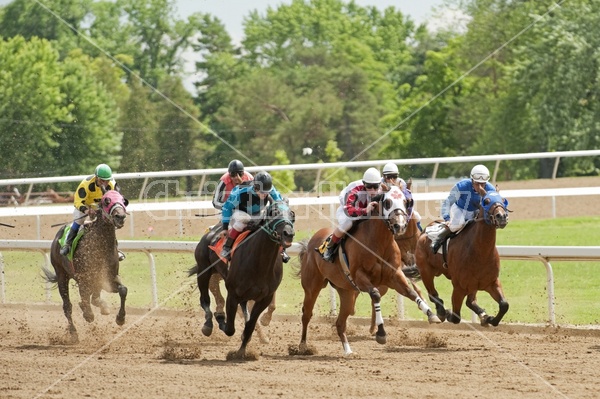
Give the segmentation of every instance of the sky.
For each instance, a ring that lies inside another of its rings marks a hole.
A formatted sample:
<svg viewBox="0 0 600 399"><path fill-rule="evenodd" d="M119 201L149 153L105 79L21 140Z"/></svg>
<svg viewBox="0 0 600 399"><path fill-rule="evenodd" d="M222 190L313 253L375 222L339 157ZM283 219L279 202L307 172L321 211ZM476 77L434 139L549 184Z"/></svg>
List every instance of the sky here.
<svg viewBox="0 0 600 399"><path fill-rule="evenodd" d="M249 14L252 10L257 10L260 14L264 15L268 7L276 8L279 4L290 4L292 0L177 0L176 5L181 17L186 16L194 12L198 12L209 13L219 18L226 27L233 40L239 41L243 35L243 18ZM392 6L409 16L418 24L425 22L432 16L432 8L441 6L444 0L354 0L359 6L375 6L382 10L388 7Z"/></svg>

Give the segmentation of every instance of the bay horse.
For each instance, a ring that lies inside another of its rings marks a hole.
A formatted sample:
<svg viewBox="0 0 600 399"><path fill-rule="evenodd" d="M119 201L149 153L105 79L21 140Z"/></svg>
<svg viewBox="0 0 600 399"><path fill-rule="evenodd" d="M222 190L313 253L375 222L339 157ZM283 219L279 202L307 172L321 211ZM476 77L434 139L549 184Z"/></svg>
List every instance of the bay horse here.
<svg viewBox="0 0 600 399"><path fill-rule="evenodd" d="M226 270L227 266L215 252L209 247L216 244L220 237L222 230L222 225L219 221L217 225L211 226L201 238L195 249L194 256L196 261L196 265L203 263L214 265L215 270ZM209 282L209 290L213 295L215 302L214 318L221 329L225 329L225 298L222 296L220 283L224 279L220 273L212 273ZM276 307L274 296L266 311L261 317L260 322L263 326L268 326ZM212 322L207 323L202 327L202 331L205 336L209 336L212 334L213 326ZM241 313L245 320L249 319L249 313L246 306L242 306ZM262 334L257 325L257 330L262 343L268 343L268 338ZM197 274L197 270L193 268L188 271L189 276Z"/></svg>
<svg viewBox="0 0 600 399"><path fill-rule="evenodd" d="M332 228L323 228L316 232L307 243L302 243L300 254L300 269L298 273L304 290L304 298L302 310L302 334L298 350L298 354L306 354L310 352L307 345L307 327L313 315L313 309L320 292L329 282L336 290L340 298L340 308L336 323L337 332L343 347L345 356L352 353L346 334L347 318L355 313L355 302L360 292L368 292L376 313L377 326L376 341L381 344L386 343L386 333L383 326L383 319L380 308L380 287L388 287L413 300L428 318L430 323L439 323L440 321L420 295L412 288L401 269L401 252L394 238L406 232L407 217L403 194L399 188L393 187L387 192L373 198L378 202L378 215L374 215L356 224L348 233L340 247L344 246L349 265L347 272L340 258L341 254L335 258L334 265L326 261L313 248L319 247L332 232Z"/></svg>
<svg viewBox="0 0 600 399"><path fill-rule="evenodd" d="M276 291L280 284L283 276L283 263L280 255L281 247L291 247L295 233L294 227L295 215L285 201L275 201L266 208L264 217L247 237L234 250L228 267L208 246L198 244L196 252L196 265L188 271L189 275L196 274L200 297L200 304L205 313L205 322L202 328L203 334L209 336L213 327L210 305L209 284L213 274L218 273L223 277L227 291L225 320L218 320L220 329L230 336L235 334L235 318L238 305L245 311L248 301L254 301L249 317L246 321L242 336L242 344L232 358L245 359L247 345L251 338L259 317L272 301ZM207 234L200 241L208 240Z"/></svg>
<svg viewBox="0 0 600 399"><path fill-rule="evenodd" d="M482 198L479 213L474 222L470 222L459 234L451 238L447 243L447 259L441 254L433 254L431 248L431 241L426 234L422 234L417 244L416 257L418 273L429 295L430 300L435 303L437 315L442 321L447 320L456 324L460 322L461 318L460 314L463 301L466 296L466 306L478 315L482 326L497 326L508 310L509 305L505 298L499 278L500 266L500 260L496 245L496 235L497 229L504 229L508 223L508 201L496 192L488 192ZM443 275L452 282L453 289L451 297L452 305L452 311L444 309L444 304L437 291L434 284L434 278ZM499 313L495 316L490 316L477 304L476 297L478 291L486 291L499 304ZM438 222L431 222L430 226Z"/></svg>
<svg viewBox="0 0 600 399"><path fill-rule="evenodd" d="M72 306L69 295L69 282L72 278L77 282L81 301L79 305L87 322L91 322L95 319L90 303L100 308L102 314L109 314L109 306L100 296L102 290L113 293L118 292L120 299L120 308L115 319L118 325L123 325L125 321L125 302L127 294L127 289L121 282L119 274L119 257L117 249L116 229L123 228L126 217L126 207L128 202L121 194L114 190L108 190L101 199L95 219L90 222L86 222L82 227L83 233L74 250L72 261L60 254L61 245L59 241L63 235L66 225L60 228L51 244L51 261L54 271L43 268L46 280L52 283L56 283L63 302L63 310L68 322L68 329L73 343L78 342L78 334L72 319Z"/></svg>

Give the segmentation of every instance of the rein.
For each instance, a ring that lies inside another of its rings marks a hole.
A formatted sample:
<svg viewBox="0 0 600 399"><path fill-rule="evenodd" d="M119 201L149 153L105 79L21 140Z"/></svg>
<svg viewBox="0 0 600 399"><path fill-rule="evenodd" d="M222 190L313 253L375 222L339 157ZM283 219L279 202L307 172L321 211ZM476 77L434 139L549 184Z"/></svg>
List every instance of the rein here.
<svg viewBox="0 0 600 399"><path fill-rule="evenodd" d="M273 242L278 243L281 241L281 237L276 230L279 225L283 223L288 225L293 228L293 222L287 218L284 217L275 219L273 224L273 219L268 223L263 224L260 228L264 231Z"/></svg>

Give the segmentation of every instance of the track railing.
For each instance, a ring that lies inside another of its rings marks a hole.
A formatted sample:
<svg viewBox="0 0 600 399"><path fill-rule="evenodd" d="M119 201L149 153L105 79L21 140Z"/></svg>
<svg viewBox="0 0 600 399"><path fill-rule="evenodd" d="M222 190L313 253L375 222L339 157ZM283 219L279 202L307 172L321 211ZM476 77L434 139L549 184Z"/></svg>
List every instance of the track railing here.
<svg viewBox="0 0 600 399"><path fill-rule="evenodd" d="M554 278L551 261L600 261L600 246L497 246L500 257L507 260L541 261L546 270L548 301L548 323L552 326L556 326L554 285ZM198 242L170 241L149 241L119 240L119 248L124 251L145 253L148 257L151 280L152 307L158 306L158 300L157 277L155 264L154 253L193 253ZM51 240L1 240L0 245L0 303L6 303L5 286L4 259L1 251L27 251L38 252L44 257L46 267L51 268L49 253ZM330 312L334 315L336 311L335 294L330 290L331 304ZM295 243L288 250L288 254L298 254L301 244ZM403 304L400 300L398 312L399 318L403 318ZM47 293L46 298L50 300L50 287L46 286Z"/></svg>

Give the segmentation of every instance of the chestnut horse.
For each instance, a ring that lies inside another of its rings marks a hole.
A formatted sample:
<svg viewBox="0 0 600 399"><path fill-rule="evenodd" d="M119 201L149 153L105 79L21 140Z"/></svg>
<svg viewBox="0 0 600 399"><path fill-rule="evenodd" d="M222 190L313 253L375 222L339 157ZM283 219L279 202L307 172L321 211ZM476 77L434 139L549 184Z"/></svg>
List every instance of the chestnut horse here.
<svg viewBox="0 0 600 399"><path fill-rule="evenodd" d="M428 292L430 300L435 303L438 316L442 321L446 319L454 323L459 323L461 319L460 313L463 301L466 297L466 306L477 314L483 327L490 325L497 326L508 310L509 305L505 298L499 278L500 260L496 245L496 232L498 228L502 229L508 225L508 202L498 192L488 192L482 199L478 216L475 221L470 223L457 235L451 238L447 243L447 259L441 254L433 254L430 246L431 242L427 234L423 234L419 240L416 252L417 268L423 283ZM452 303L452 311L444 309L444 304L437 291L434 284L434 278L442 274L451 281L453 288L451 299ZM478 291L487 291L490 295L499 305L499 313L495 316L488 316L483 309L477 305L476 296ZM432 222L429 226L436 223Z"/></svg>
<svg viewBox="0 0 600 399"><path fill-rule="evenodd" d="M83 312L84 319L88 322L93 322L94 316L90 303L100 308L103 315L109 314L109 306L100 298L101 290L114 293L118 292L120 297L120 308L115 319L118 325L123 325L125 321L125 302L127 294L127 289L121 282L119 274L119 256L117 250L116 230L124 226L126 215L126 208L128 201L117 191L109 190L103 196L100 202L99 214L92 222L86 223L82 226L83 233L74 250L72 261L60 254L61 245L59 241L63 235L66 226L61 227L52 242L51 247L51 262L54 272L45 268L43 270L47 281L57 284L63 303L63 310L67 320L72 342L78 342L78 334L72 319L72 306L69 296L69 282L71 278L77 282L81 301L79 305Z"/></svg>
<svg viewBox="0 0 600 399"><path fill-rule="evenodd" d="M280 284L283 276L283 265L280 253L282 246L286 248L291 247L295 233L294 229L295 215L285 201L276 201L266 208L265 217L251 234L234 249L228 268L208 246L201 245L203 240L210 240L205 235L197 247L196 266L189 270L189 275L196 274L200 297L200 304L205 313L205 321L202 331L204 335L210 335L213 327L210 305L209 284L213 274L218 273L224 278L227 291L225 320L219 320L219 328L229 336L235 334L235 318L238 304L245 310L249 301L254 301L249 318L246 322L242 336L242 345L232 358L246 358L246 347L251 338L259 317L272 301L276 291Z"/></svg>
<svg viewBox="0 0 600 399"><path fill-rule="evenodd" d="M355 302L360 292L368 292L371 298L373 307L376 311L377 326L376 341L381 344L386 343L386 333L383 327L383 319L380 308L380 294L379 287L389 287L416 302L418 306L428 317L430 323L439 323L440 321L427 304L410 285L401 269L401 252L393 238L406 232L407 216L403 193L396 187L392 187L389 191L377 197L379 214L366 219L351 229L341 245L345 250L349 265L348 276L339 256L335 260L334 265L326 261L313 249L320 246L333 230L329 228L319 229L307 243L303 243L300 254L301 264L299 274L304 292L304 299L302 311L302 334L298 354L310 353L307 346L307 328L313 314L313 308L320 292L329 282L337 291L340 298L340 310L336 321L337 333L342 343L345 356L352 353L346 334L347 318L355 313Z"/></svg>

